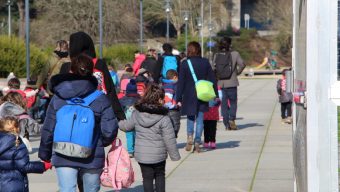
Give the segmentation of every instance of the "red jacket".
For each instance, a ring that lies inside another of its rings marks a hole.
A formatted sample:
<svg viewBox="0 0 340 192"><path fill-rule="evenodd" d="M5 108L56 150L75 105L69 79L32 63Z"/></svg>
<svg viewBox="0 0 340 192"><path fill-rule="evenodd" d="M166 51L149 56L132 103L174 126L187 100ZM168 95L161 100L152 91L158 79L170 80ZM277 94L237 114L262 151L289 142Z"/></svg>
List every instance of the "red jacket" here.
<svg viewBox="0 0 340 192"><path fill-rule="evenodd" d="M144 61L146 57L144 54L140 54L135 60L133 66L133 71L135 76L137 76L142 63Z"/></svg>

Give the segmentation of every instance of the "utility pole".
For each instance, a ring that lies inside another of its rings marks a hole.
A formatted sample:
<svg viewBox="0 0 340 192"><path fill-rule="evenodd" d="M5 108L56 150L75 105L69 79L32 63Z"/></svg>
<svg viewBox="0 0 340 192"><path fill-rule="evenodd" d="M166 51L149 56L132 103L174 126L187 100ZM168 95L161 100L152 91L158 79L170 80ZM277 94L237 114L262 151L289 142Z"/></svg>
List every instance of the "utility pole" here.
<svg viewBox="0 0 340 192"><path fill-rule="evenodd" d="M184 11L184 15L185 27L185 53L187 54L188 39L188 23L189 17L189 13L186 9L186 11Z"/></svg>
<svg viewBox="0 0 340 192"><path fill-rule="evenodd" d="M12 4L11 0L9 0L7 1L8 9L8 36L11 36L11 2Z"/></svg>
<svg viewBox="0 0 340 192"><path fill-rule="evenodd" d="M167 25L166 30L166 41L168 44L169 40L169 29L170 25L169 23L170 17L169 13L170 15L170 11L171 7L170 4L170 0L166 0L165 2L166 2L165 10L167 15L167 19L166 24Z"/></svg>
<svg viewBox="0 0 340 192"><path fill-rule="evenodd" d="M143 0L140 0L140 53L143 53Z"/></svg>
<svg viewBox="0 0 340 192"><path fill-rule="evenodd" d="M204 21L204 0L201 0L201 32L200 30L201 36L201 48L202 52L201 53L201 57L204 57L204 41L203 37Z"/></svg>
<svg viewBox="0 0 340 192"><path fill-rule="evenodd" d="M212 35L211 33L213 28L212 23L212 5L211 0L209 2L209 56L211 60L212 50L211 52L212 42Z"/></svg>
<svg viewBox="0 0 340 192"><path fill-rule="evenodd" d="M99 47L100 51L99 49L100 59L104 58L103 57L103 20L102 15L103 15L102 11L103 13L102 6L102 0L99 0L99 38L100 36L99 45L100 43Z"/></svg>
<svg viewBox="0 0 340 192"><path fill-rule="evenodd" d="M29 0L25 0L25 18L26 26L25 24L26 32L26 36L25 34L26 40L26 78L28 82L30 79L30 45L30 26L29 9Z"/></svg>

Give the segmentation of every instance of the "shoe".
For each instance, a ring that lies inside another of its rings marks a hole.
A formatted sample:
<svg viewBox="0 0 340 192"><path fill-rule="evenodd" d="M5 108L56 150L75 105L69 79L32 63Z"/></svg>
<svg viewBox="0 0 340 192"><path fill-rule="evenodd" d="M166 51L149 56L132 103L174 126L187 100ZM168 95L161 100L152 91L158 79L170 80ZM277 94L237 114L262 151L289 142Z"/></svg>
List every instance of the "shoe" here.
<svg viewBox="0 0 340 192"><path fill-rule="evenodd" d="M134 158L134 154L133 153L129 153L129 157L132 158Z"/></svg>
<svg viewBox="0 0 340 192"><path fill-rule="evenodd" d="M281 124L285 124L286 122L286 118L282 118L284 119L281 119Z"/></svg>
<svg viewBox="0 0 340 192"><path fill-rule="evenodd" d="M230 128L230 130L237 130L238 129L234 120L230 120L229 122Z"/></svg>
<svg viewBox="0 0 340 192"><path fill-rule="evenodd" d="M210 147L210 143L208 142L206 143L204 143L203 146L205 148L209 148Z"/></svg>
<svg viewBox="0 0 340 192"><path fill-rule="evenodd" d="M210 145L211 150L212 149L216 149L216 143L215 142L211 142Z"/></svg>
<svg viewBox="0 0 340 192"><path fill-rule="evenodd" d="M285 123L290 124L292 124L292 117L288 117L285 119Z"/></svg>
<svg viewBox="0 0 340 192"><path fill-rule="evenodd" d="M193 136L191 135L190 134L187 138L187 143L185 149L187 151L191 151L193 143Z"/></svg>
<svg viewBox="0 0 340 192"><path fill-rule="evenodd" d="M195 153L200 153L200 149L199 145L201 145L199 143L195 143L193 151Z"/></svg>

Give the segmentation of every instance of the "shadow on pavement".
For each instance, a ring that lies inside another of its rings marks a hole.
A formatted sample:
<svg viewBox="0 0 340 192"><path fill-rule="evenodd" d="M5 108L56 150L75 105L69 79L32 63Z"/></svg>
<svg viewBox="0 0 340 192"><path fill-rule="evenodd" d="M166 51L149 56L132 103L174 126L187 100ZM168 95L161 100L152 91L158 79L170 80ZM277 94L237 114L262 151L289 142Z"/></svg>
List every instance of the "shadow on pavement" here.
<svg viewBox="0 0 340 192"><path fill-rule="evenodd" d="M265 126L263 124L255 123L247 123L249 124L245 124L237 125L238 129L244 129L254 127L260 127Z"/></svg>
<svg viewBox="0 0 340 192"><path fill-rule="evenodd" d="M227 142L221 143L217 142L216 145L216 150L220 149L231 148L235 148L240 146L240 142L242 141L229 141Z"/></svg>
<svg viewBox="0 0 340 192"><path fill-rule="evenodd" d="M132 188L124 189L123 189L116 191L115 190L105 191L108 192L119 192L117 191L121 192L143 192L144 191L143 186L144 185L139 185Z"/></svg>

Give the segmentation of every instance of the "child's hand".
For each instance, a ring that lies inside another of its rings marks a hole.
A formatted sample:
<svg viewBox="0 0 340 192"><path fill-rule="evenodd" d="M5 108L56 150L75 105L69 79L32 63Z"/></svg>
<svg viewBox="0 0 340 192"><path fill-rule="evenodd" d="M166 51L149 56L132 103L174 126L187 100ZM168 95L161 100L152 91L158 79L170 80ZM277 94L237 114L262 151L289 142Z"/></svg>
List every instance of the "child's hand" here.
<svg viewBox="0 0 340 192"><path fill-rule="evenodd" d="M45 167L45 171L49 170L47 169L52 169L52 165L50 161L43 161Z"/></svg>
<svg viewBox="0 0 340 192"><path fill-rule="evenodd" d="M219 106L221 104L221 100L219 98L215 98L214 102L214 106Z"/></svg>

